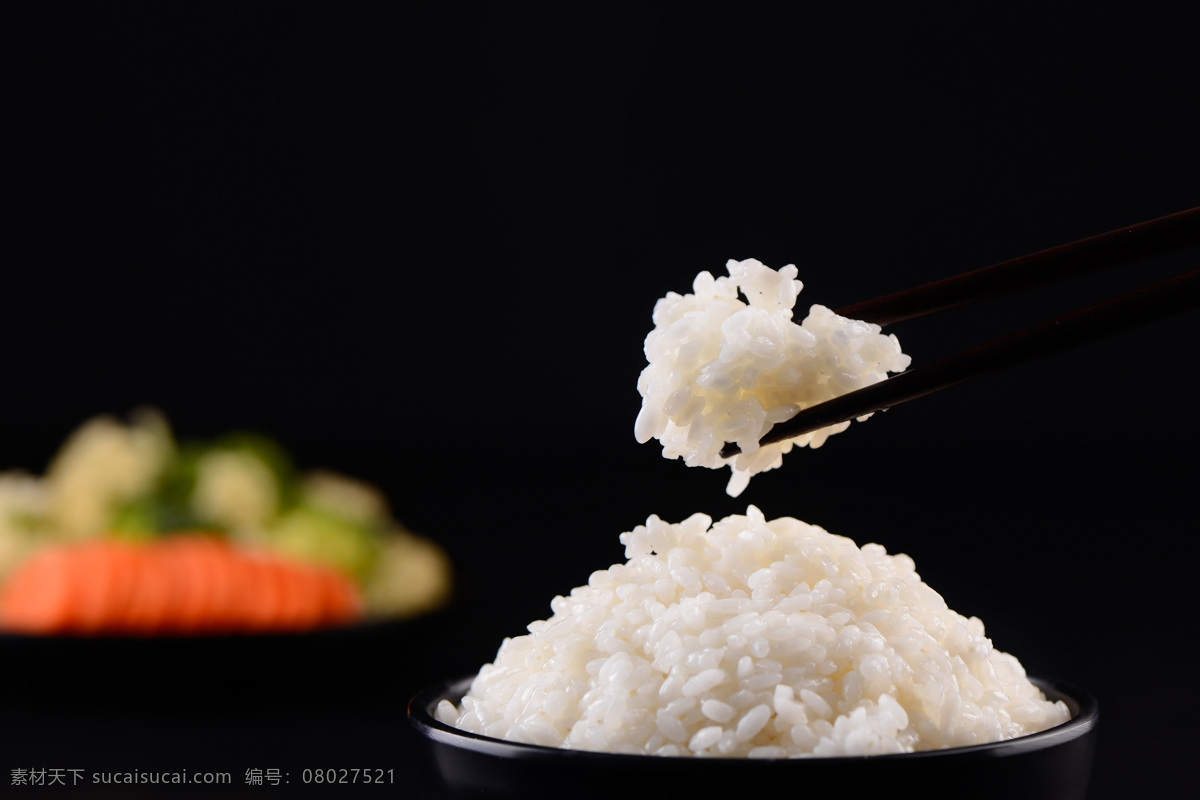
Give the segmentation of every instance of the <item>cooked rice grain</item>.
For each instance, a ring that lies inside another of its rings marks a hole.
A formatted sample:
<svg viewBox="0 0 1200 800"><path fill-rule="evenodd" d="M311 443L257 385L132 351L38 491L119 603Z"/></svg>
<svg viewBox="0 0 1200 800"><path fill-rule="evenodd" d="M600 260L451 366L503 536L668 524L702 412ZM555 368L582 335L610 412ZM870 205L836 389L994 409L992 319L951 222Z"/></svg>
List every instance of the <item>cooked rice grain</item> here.
<svg viewBox="0 0 1200 800"><path fill-rule="evenodd" d="M780 443L758 447L758 442L774 425L794 417L800 410L885 379L888 372L904 371L910 363L894 335L882 335L879 326L842 317L820 305L813 305L801 325L792 321L793 307L802 288L795 265L773 270L754 259L727 262L729 277L715 278L706 270L695 278L692 294L669 293L656 303L653 314L655 327L644 342L648 363L637 383L644 402L635 424L635 438L643 443L657 437L667 458L682 458L688 466L731 467L733 473L726 491L738 497L754 474L781 466L782 456L794 446L820 447L830 435L847 429L849 422L826 427ZM726 442L736 442L742 452L730 460L718 455ZM739 289L750 304L739 299Z"/></svg>
<svg viewBox="0 0 1200 800"><path fill-rule="evenodd" d="M661 755L767 758L895 753L968 745L1018 737L1067 721L1066 705L1046 701L1015 658L994 649L979 619L957 615L917 574L912 560L873 543L863 546L792 518L768 520L752 505L745 516L730 516L716 523L700 513L674 525L655 517L621 537L628 561L591 574L588 584L552 600L553 617L528 625L529 634L504 640L494 662L483 666L458 708L443 700L436 712L442 722L497 738L564 748Z"/></svg>

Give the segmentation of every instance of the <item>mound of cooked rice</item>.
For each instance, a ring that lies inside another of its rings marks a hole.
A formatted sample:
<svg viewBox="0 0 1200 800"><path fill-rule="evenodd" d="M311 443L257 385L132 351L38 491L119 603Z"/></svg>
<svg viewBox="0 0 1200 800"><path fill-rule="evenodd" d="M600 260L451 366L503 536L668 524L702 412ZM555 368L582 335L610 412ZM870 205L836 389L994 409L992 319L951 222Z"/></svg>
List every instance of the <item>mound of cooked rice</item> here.
<svg viewBox="0 0 1200 800"><path fill-rule="evenodd" d="M488 736L555 747L661 755L771 758L908 752L996 741L1047 729L1070 718L1065 704L1047 702L1015 658L994 649L979 619L961 617L919 577L909 556L889 556L880 544L863 545L791 518L768 520L752 505L745 516L731 516L716 523L700 513L676 525L654 518L621 537L629 561L592 574L587 584L552 600L553 617L528 625L529 634L504 640L493 664L483 666L458 708L443 700L436 712L442 722Z"/></svg>
<svg viewBox="0 0 1200 800"><path fill-rule="evenodd" d="M729 465L733 472L727 492L738 497L754 474L780 466L783 457L794 445L818 447L831 435L847 429L849 422L827 427L783 442L759 447L757 442L776 424L790 419L803 409L887 378L887 373L905 370L910 362L894 335L882 335L879 326L842 317L820 305L813 305L803 323L793 323L791 314L802 285L793 264L774 271L755 259L727 262L729 277L716 278L702 271L693 282L693 294L669 293L656 303L653 313L654 329L644 341L648 363L637 383L644 402L635 424L635 436L641 444L657 437L667 458L683 458L688 465L718 468ZM729 460L719 457L724 443L736 441L742 452ZM750 301L739 300L739 291Z"/></svg>

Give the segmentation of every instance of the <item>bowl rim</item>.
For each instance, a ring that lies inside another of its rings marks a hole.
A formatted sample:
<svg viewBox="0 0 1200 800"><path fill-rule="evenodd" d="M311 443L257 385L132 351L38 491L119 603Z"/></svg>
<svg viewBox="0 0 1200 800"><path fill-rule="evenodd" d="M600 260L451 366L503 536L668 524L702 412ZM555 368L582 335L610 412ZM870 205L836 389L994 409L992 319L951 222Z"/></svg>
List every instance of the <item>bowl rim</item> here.
<svg viewBox="0 0 1200 800"><path fill-rule="evenodd" d="M503 740L455 728L437 720L433 712L440 700L449 699L457 703L466 692L475 675L440 682L417 691L408 703L407 714L410 724L420 736L435 743L504 758L597 760L612 764L627 760L643 763L648 759L665 762L753 764L757 770L771 764L882 762L898 760L933 759L953 757L960 759L1013 756L1061 746L1085 736L1097 727L1099 719L1099 705L1095 697L1074 683L1029 675L1029 680L1052 701L1063 700L1072 716L1067 722L1045 730L1012 739L966 746L913 752L870 755L812 756L760 759L723 757L669 756L579 750Z"/></svg>

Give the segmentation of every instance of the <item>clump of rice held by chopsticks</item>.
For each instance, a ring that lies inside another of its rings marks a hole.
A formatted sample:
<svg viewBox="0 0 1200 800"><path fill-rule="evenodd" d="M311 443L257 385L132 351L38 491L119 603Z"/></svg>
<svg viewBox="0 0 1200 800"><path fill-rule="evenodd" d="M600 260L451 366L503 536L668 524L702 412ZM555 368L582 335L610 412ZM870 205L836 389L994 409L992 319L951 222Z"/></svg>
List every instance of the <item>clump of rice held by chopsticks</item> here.
<svg viewBox="0 0 1200 800"><path fill-rule="evenodd" d="M792 518L768 520L752 505L745 516L730 516L716 523L699 513L676 525L654 518L621 537L628 561L591 574L588 583L552 600L553 617L528 625L529 634L504 640L494 661L481 669L458 708L444 700L436 711L442 722L491 737L555 747L652 755L768 758L899 753L992 742L1038 732L1069 720L1064 703L1047 701L1014 657L994 649L979 619L959 616L919 577L909 556L888 554L878 543L863 546Z"/></svg>
<svg viewBox="0 0 1200 800"><path fill-rule="evenodd" d="M802 323L792 321L793 309L802 285L792 264L776 271L753 259L727 262L729 277L714 278L707 270L696 277L691 294L669 293L656 303L653 313L654 328L644 341L648 364L637 381L644 403L635 423L635 436L642 444L655 437L662 443L664 458L682 458L688 466L733 469L727 492L738 497L753 475L782 465L782 456L796 446L820 447L830 435L846 430L850 422L826 427L780 443L758 446L758 441L775 425L790 419L803 409L885 379L888 373L904 371L910 363L894 335L883 335L878 325L841 317L822 305L813 305ZM735 442L742 452L732 458L721 458L720 451L726 442Z"/></svg>

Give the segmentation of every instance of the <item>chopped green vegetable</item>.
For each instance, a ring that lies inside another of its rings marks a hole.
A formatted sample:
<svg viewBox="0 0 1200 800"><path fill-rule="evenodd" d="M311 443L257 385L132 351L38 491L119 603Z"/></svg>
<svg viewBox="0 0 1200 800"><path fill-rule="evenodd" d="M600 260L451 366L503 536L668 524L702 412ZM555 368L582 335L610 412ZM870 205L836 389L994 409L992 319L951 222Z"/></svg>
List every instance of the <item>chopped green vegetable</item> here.
<svg viewBox="0 0 1200 800"><path fill-rule="evenodd" d="M326 564L337 568L359 580L369 574L379 555L378 533L321 510L302 506L285 513L267 530L267 544L278 553L303 560Z"/></svg>

